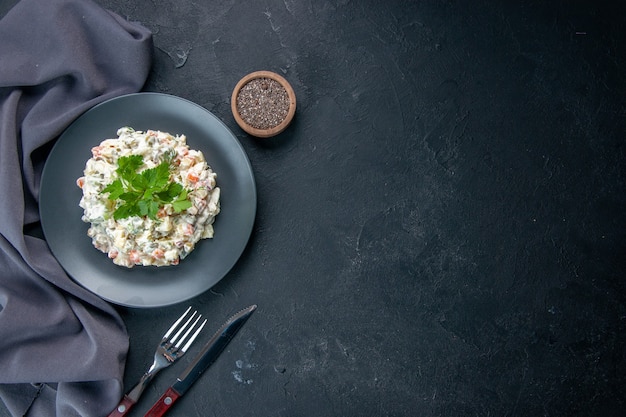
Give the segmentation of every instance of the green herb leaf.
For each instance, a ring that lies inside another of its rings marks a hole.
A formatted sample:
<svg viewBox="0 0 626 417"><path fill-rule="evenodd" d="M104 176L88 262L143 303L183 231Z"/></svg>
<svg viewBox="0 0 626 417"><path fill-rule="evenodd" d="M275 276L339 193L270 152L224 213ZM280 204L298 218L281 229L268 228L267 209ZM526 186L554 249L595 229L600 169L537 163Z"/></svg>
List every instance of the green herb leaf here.
<svg viewBox="0 0 626 417"><path fill-rule="evenodd" d="M191 207L192 203L188 200L178 200L171 203L174 210L178 213Z"/></svg>
<svg viewBox="0 0 626 417"><path fill-rule="evenodd" d="M166 201L171 201L180 195L181 195L184 190L182 185L178 183L172 182L168 186L165 190L159 193L158 196L161 200ZM186 190L185 194L183 198L186 198Z"/></svg>
<svg viewBox="0 0 626 417"><path fill-rule="evenodd" d="M115 220L117 220L133 216L136 211L138 209L136 205L128 204L124 204L120 206L114 211L114 212L113 216Z"/></svg>
<svg viewBox="0 0 626 417"><path fill-rule="evenodd" d="M114 200L116 200L120 195L124 193L124 188L121 181L117 179L105 187L102 191L104 193L109 193L109 199Z"/></svg>
<svg viewBox="0 0 626 417"><path fill-rule="evenodd" d="M183 189L182 189L180 193L176 199L172 203L174 210L178 213L191 207L192 205L191 201L188 200L187 195L187 190Z"/></svg>
<svg viewBox="0 0 626 417"><path fill-rule="evenodd" d="M118 159L118 167L116 171L121 178L127 178L134 175L137 170L143 163L143 155L132 155L130 156L123 156Z"/></svg>
<svg viewBox="0 0 626 417"><path fill-rule="evenodd" d="M170 202L177 213L190 208L192 204L188 199L188 193L181 184L170 181L170 174L172 155L166 155L163 162L153 168L149 168L140 172L136 172L144 164L142 155L120 156L116 172L119 177L105 187L101 193L109 193L108 199L117 202L113 217L117 220L134 216L146 216L156 220L159 209Z"/></svg>
<svg viewBox="0 0 626 417"><path fill-rule="evenodd" d="M148 183L144 175L131 174L126 177L129 187L135 190L143 190L147 188L148 187Z"/></svg>

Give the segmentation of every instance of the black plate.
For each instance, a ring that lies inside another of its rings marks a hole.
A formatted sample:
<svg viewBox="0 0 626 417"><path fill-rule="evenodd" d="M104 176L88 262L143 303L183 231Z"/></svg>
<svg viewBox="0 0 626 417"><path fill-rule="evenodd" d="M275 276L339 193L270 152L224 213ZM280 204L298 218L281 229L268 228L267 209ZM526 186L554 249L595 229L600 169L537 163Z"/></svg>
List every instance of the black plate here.
<svg viewBox="0 0 626 417"><path fill-rule="evenodd" d="M214 115L205 109L187 100L170 95L154 93L138 93L115 98L97 105L78 118L60 137L51 152L43 171L40 193L40 212L43 231L54 256L73 279L89 290L106 300L121 305L133 307L157 307L184 301L209 289L225 276L239 259L249 239L256 215L256 188L250 163L241 145L229 129ZM115 138L117 129L124 126L130 126L137 130L159 130L175 134L185 134L190 148L202 151L208 163L217 175L217 184L221 190L221 211L214 222L215 238L198 241L194 251L177 266L159 267L135 267L130 269L113 264L107 255L95 249L86 233L89 226L80 219L84 211L78 205L83 192L76 186L76 179L83 175L86 161L91 157L91 148L108 138Z"/></svg>

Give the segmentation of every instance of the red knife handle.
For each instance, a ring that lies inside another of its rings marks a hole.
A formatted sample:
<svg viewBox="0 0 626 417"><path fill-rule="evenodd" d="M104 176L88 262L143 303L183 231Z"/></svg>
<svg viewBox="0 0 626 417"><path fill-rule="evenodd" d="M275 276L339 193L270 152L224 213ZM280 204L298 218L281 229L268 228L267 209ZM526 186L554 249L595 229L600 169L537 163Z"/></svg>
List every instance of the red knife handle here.
<svg viewBox="0 0 626 417"><path fill-rule="evenodd" d="M135 404L135 401L131 400L127 395L125 395L120 402L116 407L108 416L109 417L121 417L126 415L129 411Z"/></svg>
<svg viewBox="0 0 626 417"><path fill-rule="evenodd" d="M162 417L180 396L172 387L169 387L165 393L161 397L145 415L144 417Z"/></svg>

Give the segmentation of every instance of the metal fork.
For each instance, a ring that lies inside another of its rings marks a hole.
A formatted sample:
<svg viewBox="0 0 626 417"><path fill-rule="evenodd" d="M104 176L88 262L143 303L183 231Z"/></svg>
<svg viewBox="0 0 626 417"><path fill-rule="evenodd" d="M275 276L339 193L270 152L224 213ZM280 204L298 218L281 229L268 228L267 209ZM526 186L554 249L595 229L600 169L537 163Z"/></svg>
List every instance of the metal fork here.
<svg viewBox="0 0 626 417"><path fill-rule="evenodd" d="M149 383L159 371L169 366L185 354L185 353L194 341L206 323L206 318L199 326L198 324L202 316L195 311L189 315L191 308L190 306L174 323L164 335L156 350L153 363L134 388L125 395L116 408L110 413L108 417L120 417L126 415L135 404ZM185 323L181 327L180 324L186 319ZM194 328L196 329L191 335Z"/></svg>

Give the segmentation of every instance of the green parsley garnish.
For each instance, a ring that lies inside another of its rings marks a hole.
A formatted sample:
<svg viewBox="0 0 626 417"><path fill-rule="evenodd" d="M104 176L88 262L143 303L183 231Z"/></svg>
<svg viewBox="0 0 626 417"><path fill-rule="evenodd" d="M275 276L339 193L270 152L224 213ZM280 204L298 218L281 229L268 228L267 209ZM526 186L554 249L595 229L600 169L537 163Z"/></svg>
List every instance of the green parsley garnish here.
<svg viewBox="0 0 626 417"><path fill-rule="evenodd" d="M188 191L180 184L170 180L171 156L167 156L158 166L138 172L137 171L143 164L143 156L139 155L131 155L118 158L118 167L116 171L118 178L104 188L101 193L109 193L108 200L117 201L117 206L113 214L115 220L136 216L142 217L147 216L152 219L156 219L158 210L166 204L170 203L177 214L193 205L188 199Z"/></svg>

